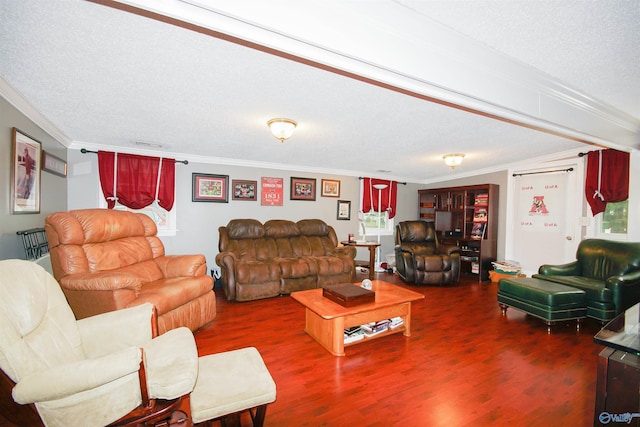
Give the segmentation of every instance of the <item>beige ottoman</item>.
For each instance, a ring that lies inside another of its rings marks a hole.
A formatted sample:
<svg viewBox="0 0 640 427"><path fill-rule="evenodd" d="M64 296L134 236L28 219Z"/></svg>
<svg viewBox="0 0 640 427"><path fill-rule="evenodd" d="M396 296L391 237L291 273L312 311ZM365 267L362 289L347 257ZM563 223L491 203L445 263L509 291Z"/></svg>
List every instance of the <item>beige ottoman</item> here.
<svg viewBox="0 0 640 427"><path fill-rule="evenodd" d="M212 420L227 415L255 408L255 416L252 412L253 424L260 427L263 423L266 412L266 405L276 400L276 386L257 349L252 347L199 357L199 372L195 387L190 396L191 415L194 423Z"/></svg>

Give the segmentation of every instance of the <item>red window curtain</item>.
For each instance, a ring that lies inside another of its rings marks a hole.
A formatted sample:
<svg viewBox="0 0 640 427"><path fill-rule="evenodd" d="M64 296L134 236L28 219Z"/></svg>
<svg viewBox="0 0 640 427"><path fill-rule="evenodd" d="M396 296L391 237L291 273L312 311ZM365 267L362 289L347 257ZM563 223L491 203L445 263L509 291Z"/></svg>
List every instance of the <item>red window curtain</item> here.
<svg viewBox="0 0 640 427"><path fill-rule="evenodd" d="M396 214L397 188L397 182L395 181L372 178L363 178L363 198L362 202L363 212L369 212L372 210L376 212L388 211L388 218L394 218ZM378 192L380 191L373 186L377 184L387 184L386 188L381 190L380 201L381 206L378 206Z"/></svg>
<svg viewBox="0 0 640 427"><path fill-rule="evenodd" d="M150 205L157 199L158 204L169 212L172 208L174 203L175 173L175 160L171 159L127 154L99 151L98 156L100 180L103 193L110 209L114 207L116 202L133 209L140 209ZM113 166L117 156L117 166ZM160 179L157 178L160 171ZM114 180L116 188L114 192Z"/></svg>
<svg viewBox="0 0 640 427"><path fill-rule="evenodd" d="M585 196L591 208L593 215L603 212L608 202L620 202L628 199L629 187L629 165L630 155L631 154L611 149L604 150L592 151L588 153L585 189Z"/></svg>

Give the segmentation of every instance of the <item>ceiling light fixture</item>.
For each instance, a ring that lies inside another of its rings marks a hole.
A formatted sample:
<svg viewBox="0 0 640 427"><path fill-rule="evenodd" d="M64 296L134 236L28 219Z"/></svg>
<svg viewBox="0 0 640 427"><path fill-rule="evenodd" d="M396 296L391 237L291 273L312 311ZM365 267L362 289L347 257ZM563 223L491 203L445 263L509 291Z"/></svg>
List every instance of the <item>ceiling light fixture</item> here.
<svg viewBox="0 0 640 427"><path fill-rule="evenodd" d="M293 120L285 118L275 118L268 121L267 123L274 137L282 142L290 137L293 133L297 125L297 123Z"/></svg>
<svg viewBox="0 0 640 427"><path fill-rule="evenodd" d="M451 154L447 154L443 156L444 161L446 165L453 169L461 164L463 159L465 155L461 153L453 153Z"/></svg>

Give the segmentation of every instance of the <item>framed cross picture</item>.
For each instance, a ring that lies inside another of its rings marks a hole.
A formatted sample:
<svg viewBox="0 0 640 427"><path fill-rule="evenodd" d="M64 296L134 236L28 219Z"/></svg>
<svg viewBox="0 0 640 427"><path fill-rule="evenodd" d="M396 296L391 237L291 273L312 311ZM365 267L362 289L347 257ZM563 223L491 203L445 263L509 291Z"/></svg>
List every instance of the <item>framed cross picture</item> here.
<svg viewBox="0 0 640 427"><path fill-rule="evenodd" d="M11 212L14 214L40 213L41 183L41 162L42 152L41 143L14 127L13 129L11 172Z"/></svg>
<svg viewBox="0 0 640 427"><path fill-rule="evenodd" d="M337 220L350 220L350 213L351 203L350 201L342 200L338 200L337 203Z"/></svg>

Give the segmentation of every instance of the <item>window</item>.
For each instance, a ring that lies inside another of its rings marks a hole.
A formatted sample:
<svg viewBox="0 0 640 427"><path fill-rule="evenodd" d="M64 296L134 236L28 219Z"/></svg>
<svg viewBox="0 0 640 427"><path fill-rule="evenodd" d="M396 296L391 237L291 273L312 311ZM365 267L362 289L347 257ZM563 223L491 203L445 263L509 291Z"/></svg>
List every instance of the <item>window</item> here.
<svg viewBox="0 0 640 427"><path fill-rule="evenodd" d="M136 210L127 207L118 203L117 202L113 210L118 210L142 213L148 215L156 224L158 231L158 236L176 236L176 208L175 203L172 211L167 211L155 203L152 204L144 208ZM100 190L100 208L107 208L107 204L101 189Z"/></svg>
<svg viewBox="0 0 640 427"><path fill-rule="evenodd" d="M392 235L394 228L394 219L389 219L386 211L380 213L373 211L364 214L364 223L366 234L367 236L388 235ZM381 226L378 229L378 224Z"/></svg>
<svg viewBox="0 0 640 427"><path fill-rule="evenodd" d="M625 201L613 203L611 202L607 203L605 210L599 218L598 234L614 235L627 235L628 215L628 200Z"/></svg>

